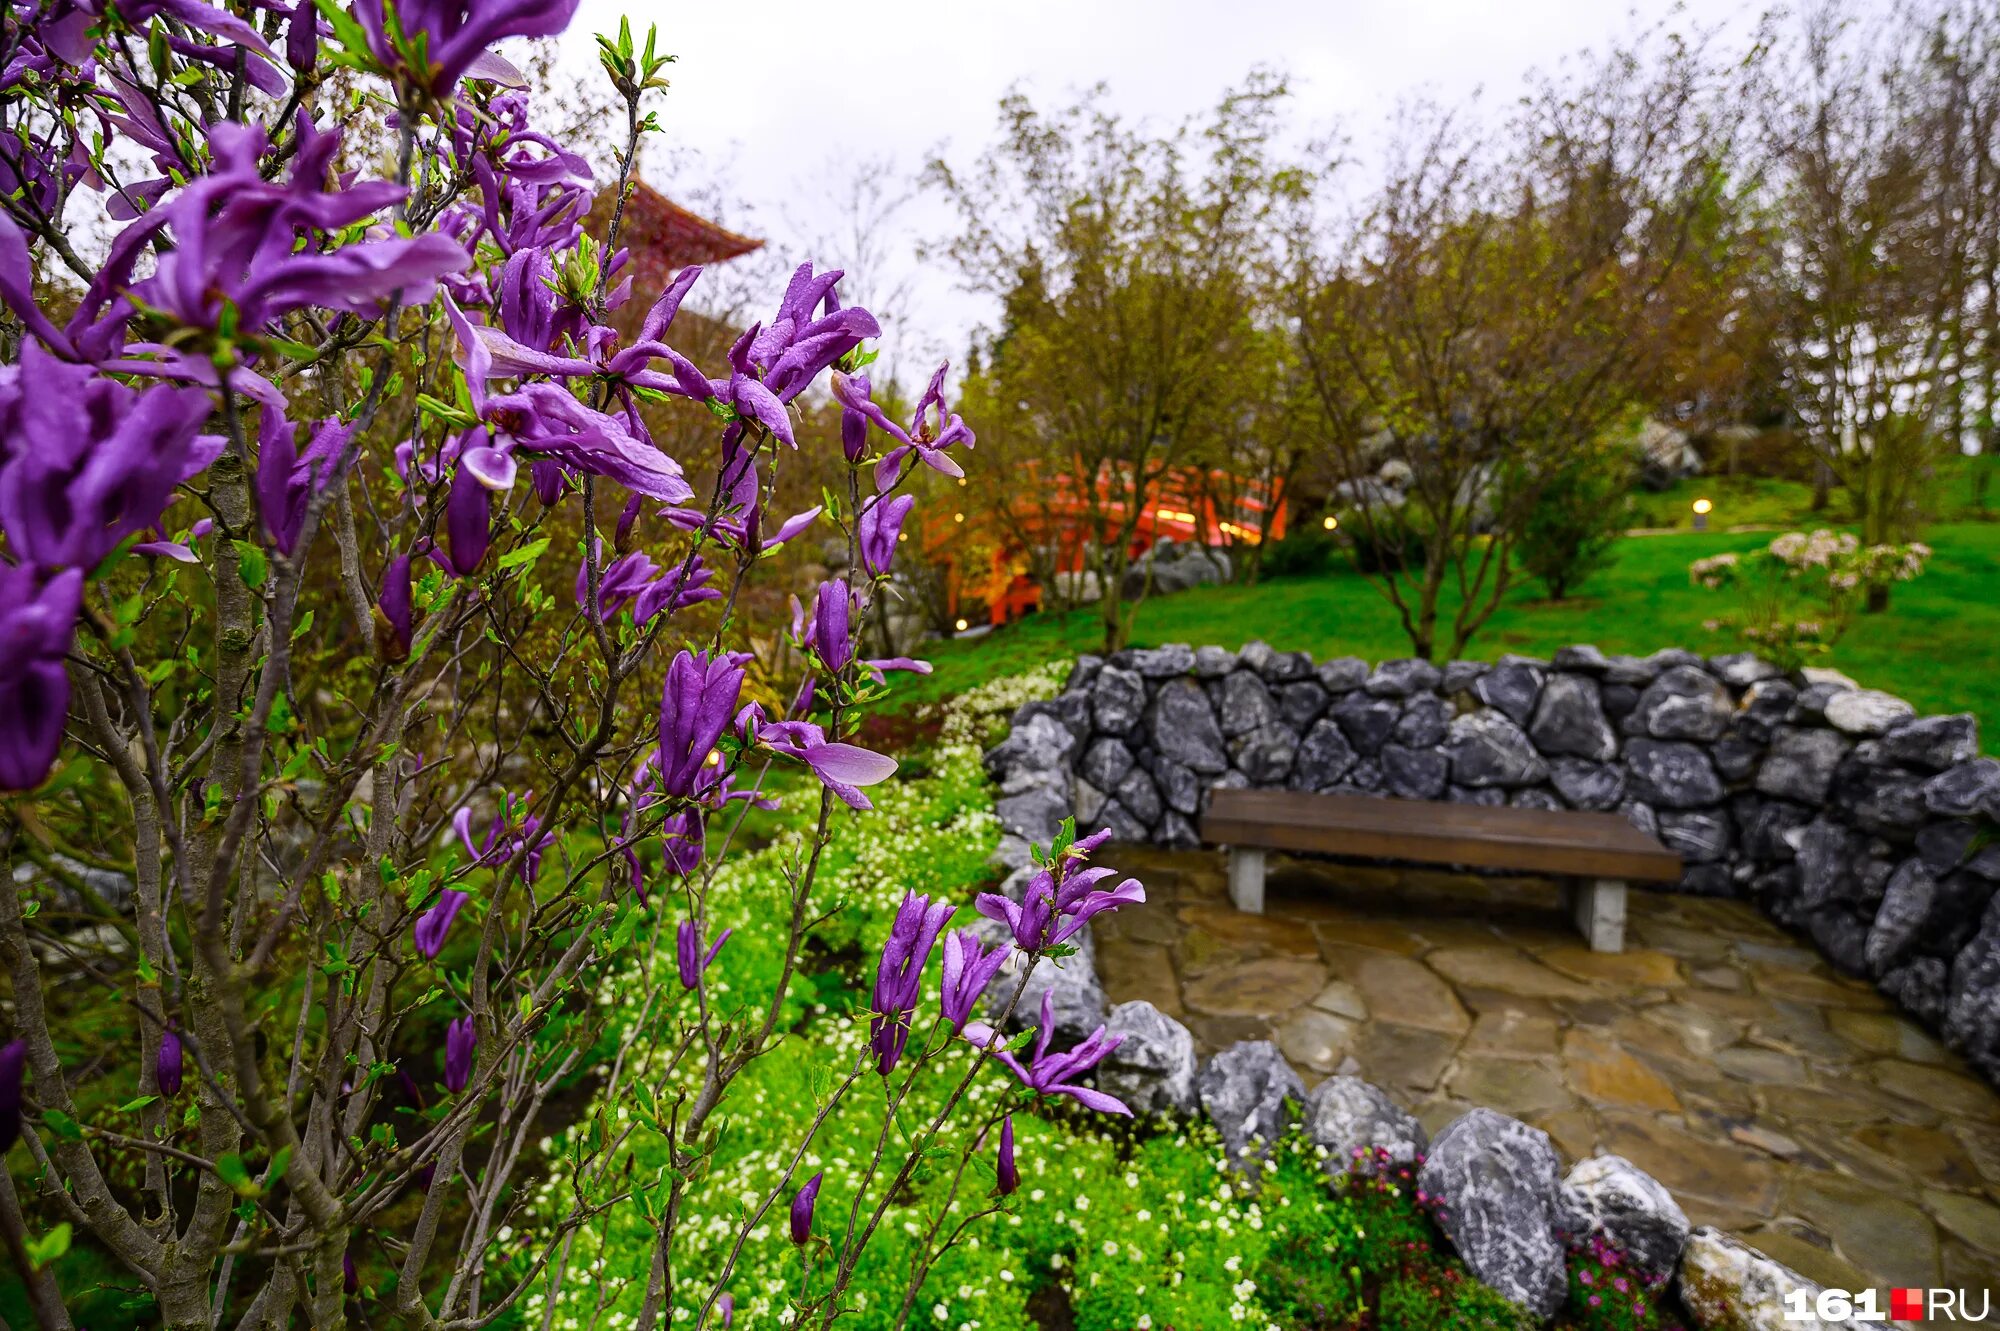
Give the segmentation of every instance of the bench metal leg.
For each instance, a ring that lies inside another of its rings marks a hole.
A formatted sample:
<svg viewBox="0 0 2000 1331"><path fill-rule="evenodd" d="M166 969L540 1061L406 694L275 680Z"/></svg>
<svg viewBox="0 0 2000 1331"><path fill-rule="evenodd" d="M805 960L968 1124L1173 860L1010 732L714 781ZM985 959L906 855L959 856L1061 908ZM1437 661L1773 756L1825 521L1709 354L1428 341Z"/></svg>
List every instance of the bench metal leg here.
<svg viewBox="0 0 2000 1331"><path fill-rule="evenodd" d="M1569 904L1577 924L1593 952L1622 953L1626 915L1626 885L1622 880L1596 879L1572 883L1565 889Z"/></svg>
<svg viewBox="0 0 2000 1331"><path fill-rule="evenodd" d="M1229 851L1229 884L1232 901L1241 912L1261 915L1264 910L1264 896L1266 861L1266 851L1261 848L1230 846Z"/></svg>

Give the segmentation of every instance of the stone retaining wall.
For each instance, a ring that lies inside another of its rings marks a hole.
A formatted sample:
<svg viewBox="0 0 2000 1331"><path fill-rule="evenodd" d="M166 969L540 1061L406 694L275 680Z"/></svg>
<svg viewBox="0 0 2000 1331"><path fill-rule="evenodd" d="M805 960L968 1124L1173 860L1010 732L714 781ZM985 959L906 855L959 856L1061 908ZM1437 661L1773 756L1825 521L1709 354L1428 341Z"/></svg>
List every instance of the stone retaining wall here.
<svg viewBox="0 0 2000 1331"><path fill-rule="evenodd" d="M1706 659L1682 650L1610 658L1589 645L1563 649L1550 662L1510 656L1499 663L1313 660L1253 643L1238 652L1176 645L1080 659L1060 696L1019 708L1010 737L986 755L1011 863L1025 860L1025 841L1049 842L1062 818L1075 814L1080 832L1109 827L1119 839L1192 847L1206 791L1214 787L1273 787L1536 807L1617 810L1684 855L1683 891L1752 898L1777 920L1811 937L1836 966L1875 982L1998 1083L2000 1076L2000 845L2000 761L1979 756L1972 716L1917 717L1908 703L1823 670L1792 678L1747 653Z"/></svg>

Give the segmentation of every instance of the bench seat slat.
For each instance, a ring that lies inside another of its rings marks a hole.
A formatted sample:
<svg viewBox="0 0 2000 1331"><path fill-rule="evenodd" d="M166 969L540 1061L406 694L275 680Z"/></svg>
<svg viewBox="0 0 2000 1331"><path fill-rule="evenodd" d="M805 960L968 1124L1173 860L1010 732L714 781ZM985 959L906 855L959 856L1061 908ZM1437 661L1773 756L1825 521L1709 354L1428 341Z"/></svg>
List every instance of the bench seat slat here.
<svg viewBox="0 0 2000 1331"><path fill-rule="evenodd" d="M1215 789L1201 827L1203 840L1217 844L1594 877L1662 881L1676 881L1681 875L1681 857L1616 814L1473 805L1274 790Z"/></svg>

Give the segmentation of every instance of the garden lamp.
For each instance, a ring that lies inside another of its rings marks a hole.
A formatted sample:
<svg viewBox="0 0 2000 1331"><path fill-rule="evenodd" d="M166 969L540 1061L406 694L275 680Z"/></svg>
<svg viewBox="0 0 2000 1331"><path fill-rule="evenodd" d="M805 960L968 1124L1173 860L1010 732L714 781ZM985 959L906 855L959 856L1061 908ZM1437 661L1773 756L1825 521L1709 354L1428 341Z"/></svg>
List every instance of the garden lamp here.
<svg viewBox="0 0 2000 1331"><path fill-rule="evenodd" d="M1710 500L1706 497L1696 498L1692 505L1693 517L1693 530L1698 531L1705 531L1707 527L1707 518L1713 507Z"/></svg>

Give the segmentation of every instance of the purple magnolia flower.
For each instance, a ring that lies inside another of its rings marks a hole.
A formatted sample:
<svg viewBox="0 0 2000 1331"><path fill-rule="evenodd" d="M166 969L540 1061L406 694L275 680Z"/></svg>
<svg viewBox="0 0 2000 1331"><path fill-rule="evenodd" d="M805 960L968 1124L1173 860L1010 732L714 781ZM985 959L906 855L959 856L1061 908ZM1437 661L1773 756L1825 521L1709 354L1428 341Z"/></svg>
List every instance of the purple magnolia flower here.
<svg viewBox="0 0 2000 1331"><path fill-rule="evenodd" d="M692 991L698 987L700 980L734 930L727 927L703 953L700 931L692 920L682 920L677 927L676 942L676 960L679 977L685 989Z"/></svg>
<svg viewBox="0 0 2000 1331"><path fill-rule="evenodd" d="M843 404L841 412L841 437L844 457L851 463L859 462L866 454L868 418L861 411ZM869 398L872 393L872 382L865 373L846 377L850 386L849 391L860 398ZM836 372L835 379L837 383L843 377Z"/></svg>
<svg viewBox="0 0 2000 1331"><path fill-rule="evenodd" d="M916 502L913 495L903 495L892 498L873 498L867 501L857 524L857 542L863 567L871 576L884 576L890 572L904 521Z"/></svg>
<svg viewBox="0 0 2000 1331"><path fill-rule="evenodd" d="M880 783L897 771L897 760L861 747L826 740L823 729L815 723L803 721L786 721L764 724L758 731L757 740L772 751L799 759L812 769L823 785L851 807L865 810L873 807L858 787Z"/></svg>
<svg viewBox="0 0 2000 1331"><path fill-rule="evenodd" d="M476 572L490 546L492 525L490 491L468 464L461 461L455 472L446 502L444 516L445 546L433 552L432 558L454 577L465 578Z"/></svg>
<svg viewBox="0 0 2000 1331"><path fill-rule="evenodd" d="M354 429L334 416L316 425L306 451L301 455L296 448L297 428L278 408L266 405L262 414L256 484L259 513L275 547L288 556L293 553L309 504L316 493L334 483Z"/></svg>
<svg viewBox="0 0 2000 1331"><path fill-rule="evenodd" d="M407 659L411 651L414 615L410 555L396 556L385 568L378 600L374 609L377 641L389 662L400 662Z"/></svg>
<svg viewBox="0 0 2000 1331"><path fill-rule="evenodd" d="M215 524L212 518L201 518L196 521L181 540L165 540L164 531L160 533L162 539L143 542L131 547L133 553L153 557L170 558L182 563L194 564L200 561L188 543L206 536L213 530Z"/></svg>
<svg viewBox="0 0 2000 1331"><path fill-rule="evenodd" d="M414 944L418 953L428 960L435 960L441 951L456 916L470 899L470 893L453 889L445 889L433 905L417 917L413 925Z"/></svg>
<svg viewBox="0 0 2000 1331"><path fill-rule="evenodd" d="M345 1293L352 1295L359 1290L358 1272L351 1251L343 1252L342 1264L343 1268L343 1288Z"/></svg>
<svg viewBox="0 0 2000 1331"><path fill-rule="evenodd" d="M517 800L511 793L505 793L482 841L475 846L471 833L472 809L468 806L459 808L454 818L454 827L475 863L498 867L524 853L519 872L524 882L532 884L538 876L543 853L555 839L553 830L544 831L540 815L530 816L525 812L533 803L533 791L528 791Z"/></svg>
<svg viewBox="0 0 2000 1331"><path fill-rule="evenodd" d="M1007 958L1009 949L1003 942L988 950L982 948L976 932L970 929L960 929L945 937L942 955L941 1011L957 1030L962 1030L976 1005Z"/></svg>
<svg viewBox="0 0 2000 1331"><path fill-rule="evenodd" d="M878 1071L886 1077L899 1062L910 1034L911 1018L921 992L922 978L938 936L955 911L952 906L909 892L900 905L880 957L871 1003L872 1010L870 1043L876 1054Z"/></svg>
<svg viewBox="0 0 2000 1331"><path fill-rule="evenodd" d="M156 1060L156 1082L161 1095L172 1098L180 1092L183 1082L183 1043L178 1034L169 1027L162 1034Z"/></svg>
<svg viewBox="0 0 2000 1331"><path fill-rule="evenodd" d="M850 616L853 600L852 592L844 580L835 579L822 583L816 594L811 619L801 636L803 645L815 652L827 670L838 673L853 659L853 646L850 635Z"/></svg>
<svg viewBox="0 0 2000 1331"><path fill-rule="evenodd" d="M732 1325L735 1308L735 1301L733 1293L725 1292L716 1299L715 1308L721 1318L721 1324L725 1331Z"/></svg>
<svg viewBox="0 0 2000 1331"><path fill-rule="evenodd" d="M823 1170L813 1176L796 1194L790 1206L790 1234L794 1244L802 1246L808 1242L811 1236L814 1210L823 1179Z"/></svg>
<svg viewBox="0 0 2000 1331"><path fill-rule="evenodd" d="M707 586L715 571L698 557L683 579L680 563L663 570L644 551L632 551L600 566L599 605L607 621L621 609L629 606L634 625L642 627L664 610L678 610L697 603L722 598L722 590ZM576 604L588 610L588 563L580 561L575 582Z"/></svg>
<svg viewBox="0 0 2000 1331"><path fill-rule="evenodd" d="M1015 1155L1015 1140L1011 1114L1005 1117L999 1143L996 1167L998 1192L1003 1196L1011 1195L1018 1189L1020 1181Z"/></svg>
<svg viewBox="0 0 2000 1331"><path fill-rule="evenodd" d="M1025 951L1040 952L1068 941L1094 914L1145 901L1143 886L1129 877L1110 890L1098 890L1095 885L1117 872L1108 868L1082 868L1082 861L1109 837L1108 831L1078 840L1029 880L1018 904L1003 895L988 893L979 895L976 906L980 913L1010 925L1017 945Z"/></svg>
<svg viewBox="0 0 2000 1331"><path fill-rule="evenodd" d="M82 603L83 571L72 567L42 584L33 569L0 565L0 791L31 790L43 782L58 755L70 698L70 682L65 663Z"/></svg>
<svg viewBox="0 0 2000 1331"><path fill-rule="evenodd" d="M944 451L958 443L973 447L974 434L959 416L947 413L943 398L943 382L949 365L940 365L920 398L908 430L896 424L872 401L862 381L835 373L832 392L845 410L852 410L891 436L895 444L876 465L877 491L887 492L901 478L903 461L913 452L923 464L954 478L963 477L962 468Z"/></svg>
<svg viewBox="0 0 2000 1331"><path fill-rule="evenodd" d="M189 327L216 329L222 322L225 302L235 308L239 326L258 331L286 313L313 305L367 317L399 289L413 303L428 301L440 276L467 268L471 258L457 242L442 234L357 240L326 247L318 239L369 221L404 195L401 187L387 181L366 181L341 189L334 167L342 136L338 128L321 131L301 111L289 180L267 180L260 161L270 145L263 128L225 121L210 128L211 167L126 231L148 238L164 227L174 244L159 256L154 274L136 286L138 299ZM207 382L215 373L205 358L167 358L178 376Z"/></svg>
<svg viewBox="0 0 2000 1331"><path fill-rule="evenodd" d="M1000 1034L985 1023L970 1023L965 1029L965 1036L976 1045L990 1050L994 1058L1007 1066L1030 1089L1041 1095L1066 1095L1089 1108L1102 1112L1129 1115L1131 1111L1123 1102L1099 1090L1076 1084L1075 1079L1088 1072L1119 1046L1124 1037L1109 1035L1102 1025L1073 1049L1052 1055L1048 1048L1054 1029L1053 990L1043 993L1040 1021L1032 1064L1024 1065L1011 1053L1000 1047Z"/></svg>
<svg viewBox="0 0 2000 1331"><path fill-rule="evenodd" d="M156 526L178 485L204 469L221 452L222 438L199 433L211 410L207 392L159 385L140 392L83 365L66 364L32 342L23 345L20 365L0 368L0 526L16 559L47 568L93 568L127 536Z"/></svg>
<svg viewBox="0 0 2000 1331"><path fill-rule="evenodd" d="M714 657L683 649L668 667L660 712L659 790L666 796L692 797L703 770L734 713L744 677L743 662L749 658L729 652Z"/></svg>
<svg viewBox="0 0 2000 1331"><path fill-rule="evenodd" d="M452 1020L447 1031L444 1082L447 1089L455 1094L463 1091L469 1083L473 1068L474 1051L477 1043L477 1033L473 1016L468 1015Z"/></svg>
<svg viewBox="0 0 2000 1331"><path fill-rule="evenodd" d="M356 0L352 12L367 36L370 51L387 71L402 76L414 88L440 99L447 97L459 79L468 76L523 86L526 80L510 63L485 49L508 37L553 37L564 31L574 14L579 0L402 0L391 9L381 0ZM422 64L416 63L421 42Z"/></svg>
<svg viewBox="0 0 2000 1331"><path fill-rule="evenodd" d="M0 1047L0 1154L9 1149L19 1137L21 1126L22 1083L28 1049L24 1040L16 1039Z"/></svg>

